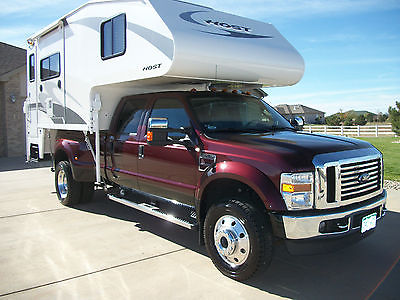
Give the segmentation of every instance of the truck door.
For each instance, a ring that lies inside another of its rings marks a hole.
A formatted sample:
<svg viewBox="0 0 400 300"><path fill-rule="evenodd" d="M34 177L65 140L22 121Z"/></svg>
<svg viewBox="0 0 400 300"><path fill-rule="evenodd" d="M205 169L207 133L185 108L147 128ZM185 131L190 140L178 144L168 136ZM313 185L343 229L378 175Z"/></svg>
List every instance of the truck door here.
<svg viewBox="0 0 400 300"><path fill-rule="evenodd" d="M193 206L198 174L197 152L189 151L185 146L176 144L161 147L142 143L141 157L138 161L138 182L140 190L155 195L184 203ZM162 96L155 101L150 117L153 118L168 118L169 128L173 128L178 129L182 127L187 128L191 127L191 123L182 101L179 97L179 95L173 94L170 96Z"/></svg>
<svg viewBox="0 0 400 300"><path fill-rule="evenodd" d="M39 101L38 105L40 110L39 115L40 123L59 124L64 124L65 120L64 69L64 38L63 33L64 29L61 24L60 26L42 37L41 38L38 47L39 86L38 97Z"/></svg>
<svg viewBox="0 0 400 300"><path fill-rule="evenodd" d="M139 137L139 126L142 121L146 106L146 98L133 98L125 101L122 108L121 112L119 113L115 128L116 128L115 134L109 137L109 150L111 159L108 162L107 175L109 179L121 186L138 189L137 178L137 169Z"/></svg>

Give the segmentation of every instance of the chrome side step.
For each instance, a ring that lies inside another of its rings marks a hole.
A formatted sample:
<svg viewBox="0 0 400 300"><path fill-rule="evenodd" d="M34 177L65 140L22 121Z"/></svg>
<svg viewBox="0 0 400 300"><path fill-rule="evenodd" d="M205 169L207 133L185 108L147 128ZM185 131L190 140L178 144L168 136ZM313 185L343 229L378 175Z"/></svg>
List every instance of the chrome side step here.
<svg viewBox="0 0 400 300"><path fill-rule="evenodd" d="M182 220L170 214L168 214L161 212L158 208L158 207L145 203L136 203L125 199L119 198L109 194L108 197L111 200L122 204L136 209L148 214L152 215L180 226L184 227L188 229L195 229L197 226L197 224L190 223L184 220Z"/></svg>

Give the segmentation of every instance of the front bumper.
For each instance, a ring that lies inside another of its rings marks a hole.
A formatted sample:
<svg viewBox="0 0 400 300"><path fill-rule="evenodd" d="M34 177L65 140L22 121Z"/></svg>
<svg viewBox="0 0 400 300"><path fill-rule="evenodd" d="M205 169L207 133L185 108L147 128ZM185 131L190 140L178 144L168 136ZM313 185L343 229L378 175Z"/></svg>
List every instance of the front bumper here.
<svg viewBox="0 0 400 300"><path fill-rule="evenodd" d="M362 217L372 213L377 213L377 221L381 219L385 214L385 207L387 195L385 189L383 193L369 200L360 205L349 205L349 207L343 207L336 209L332 209L324 211L314 211L310 213L298 214L293 215L273 214L272 220L275 220L273 225L276 235L283 238L291 240L300 240L318 238L346 236L351 233L360 232L361 221ZM326 228L321 231L321 222Z"/></svg>

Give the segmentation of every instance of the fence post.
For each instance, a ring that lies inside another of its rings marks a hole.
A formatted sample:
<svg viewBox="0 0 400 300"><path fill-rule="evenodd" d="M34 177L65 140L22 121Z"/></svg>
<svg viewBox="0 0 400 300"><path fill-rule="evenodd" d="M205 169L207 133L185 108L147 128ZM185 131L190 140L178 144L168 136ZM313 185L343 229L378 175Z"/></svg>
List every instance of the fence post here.
<svg viewBox="0 0 400 300"><path fill-rule="evenodd" d="M378 125L376 125L376 137L378 137Z"/></svg>
<svg viewBox="0 0 400 300"><path fill-rule="evenodd" d="M325 125L324 128L324 133L327 134L327 125Z"/></svg>
<svg viewBox="0 0 400 300"><path fill-rule="evenodd" d="M357 135L359 138L360 134L360 125L358 125L357 128Z"/></svg>
<svg viewBox="0 0 400 300"><path fill-rule="evenodd" d="M312 133L312 128L310 124L309 127L309 133Z"/></svg>
<svg viewBox="0 0 400 300"><path fill-rule="evenodd" d="M342 124L341 126L341 134L343 137L344 133L344 128Z"/></svg>

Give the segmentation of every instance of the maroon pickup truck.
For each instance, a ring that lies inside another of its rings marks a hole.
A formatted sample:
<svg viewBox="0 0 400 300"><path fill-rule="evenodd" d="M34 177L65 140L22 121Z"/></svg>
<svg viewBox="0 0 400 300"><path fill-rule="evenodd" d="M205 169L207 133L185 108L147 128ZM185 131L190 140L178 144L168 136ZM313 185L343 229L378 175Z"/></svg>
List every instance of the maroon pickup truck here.
<svg viewBox="0 0 400 300"><path fill-rule="evenodd" d="M275 239L284 239L290 252L301 252L310 249L330 250L366 236L371 233L385 213L386 193L383 187L383 162L381 153L367 142L342 137L311 134L300 131L300 121L289 122L261 99L238 92L192 92L166 92L129 96L122 99L115 111L110 129L101 136L101 167L103 186L110 199L174 223L199 232L200 243L204 243L215 266L224 274L236 280L244 280L270 263ZM55 183L58 197L62 204L71 205L92 199L95 177L94 161L84 138L75 132L59 131L54 150Z"/></svg>

